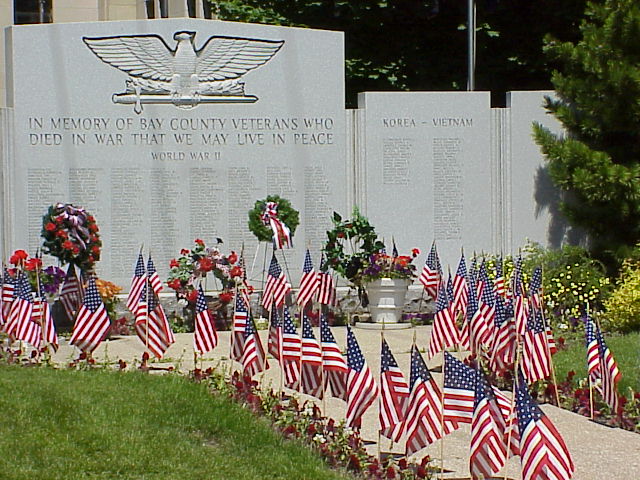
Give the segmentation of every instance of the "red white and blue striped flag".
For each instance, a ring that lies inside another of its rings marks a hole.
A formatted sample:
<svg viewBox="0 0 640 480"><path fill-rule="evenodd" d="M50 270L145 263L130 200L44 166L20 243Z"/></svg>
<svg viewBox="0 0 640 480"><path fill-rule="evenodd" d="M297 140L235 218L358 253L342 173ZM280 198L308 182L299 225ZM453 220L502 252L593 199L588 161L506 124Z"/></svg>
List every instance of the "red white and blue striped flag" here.
<svg viewBox="0 0 640 480"><path fill-rule="evenodd" d="M420 283L424 286L426 292L432 299L436 299L437 297L439 286L442 280L442 270L439 258L437 253L436 246L434 241L419 278Z"/></svg>
<svg viewBox="0 0 640 480"><path fill-rule="evenodd" d="M475 390L477 378L477 372L473 369L464 364L447 352L444 352L444 381L443 385L444 409L444 420L456 423L471 423L473 415L475 395Z"/></svg>
<svg viewBox="0 0 640 480"><path fill-rule="evenodd" d="M105 337L110 327L110 323L108 315L102 299L97 289L94 276L89 276L88 285L85 291L83 302L79 309L70 342L84 352L93 352L99 345Z"/></svg>
<svg viewBox="0 0 640 480"><path fill-rule="evenodd" d="M284 385L288 388L295 390L299 390L300 381L301 343L301 339L292 320L288 307L285 305L283 311L283 315L281 359L281 366L284 372Z"/></svg>
<svg viewBox="0 0 640 480"><path fill-rule="evenodd" d="M452 300L452 309L455 314L460 313L464 316L466 313L466 309L468 300L467 277L467 268L464 253L461 256L453 281L454 294Z"/></svg>
<svg viewBox="0 0 640 480"><path fill-rule="evenodd" d="M307 248L305 256L300 284L297 297L297 303L300 307L304 307L313 297L317 291L319 286L319 274L314 270L309 250Z"/></svg>
<svg viewBox="0 0 640 480"><path fill-rule="evenodd" d="M15 296L15 281L6 268L4 268L2 283L2 294L0 298L1 307L0 312L0 326L3 326L7 322L11 308L11 306Z"/></svg>
<svg viewBox="0 0 640 480"><path fill-rule="evenodd" d="M69 319L73 320L76 313L82 301L82 293L81 282L76 274L76 271L73 264L70 262L60 293L60 302L63 306Z"/></svg>
<svg viewBox="0 0 640 480"><path fill-rule="evenodd" d="M380 379L381 399L379 415L380 425L380 433L395 442L399 442L402 435L409 394L410 392L409 387L386 341L383 338L381 350L381 362Z"/></svg>
<svg viewBox="0 0 640 480"><path fill-rule="evenodd" d="M358 344L355 336L349 326L347 326L347 364L348 368L347 387L347 402L346 425L350 427L359 429L361 425L362 416L375 400L379 392L378 387Z"/></svg>
<svg viewBox="0 0 640 480"><path fill-rule="evenodd" d="M560 434L548 418L531 397L527 389L527 384L520 374L516 387L516 408L520 438L520 453L522 468L522 480L566 480L572 478L575 468L571 456L565 443Z"/></svg>
<svg viewBox="0 0 640 480"><path fill-rule="evenodd" d="M438 293L436 304L436 311L433 323L428 351L429 358L433 358L439 352L448 348L457 346L460 341L460 334L457 326L455 322L455 318L447 296L447 289L441 288Z"/></svg>
<svg viewBox="0 0 640 480"><path fill-rule="evenodd" d="M327 322L325 315L321 313L320 318L321 346L322 352L323 371L326 389L329 384L331 390L332 396L347 401L347 378L349 370L346 362L338 346Z"/></svg>
<svg viewBox="0 0 640 480"><path fill-rule="evenodd" d="M134 315L137 310L140 297L145 284L146 279L144 261L142 254L140 250L131 282L130 290L127 299L126 306Z"/></svg>
<svg viewBox="0 0 640 480"><path fill-rule="evenodd" d="M150 283L143 290L140 297L139 308L136 315L135 328L137 335L143 343L155 357L162 358L169 346L175 342L175 337L171 329L167 318L163 308L154 292L150 288Z"/></svg>
<svg viewBox="0 0 640 480"><path fill-rule="evenodd" d="M279 308L284 304L286 295L291 291L291 287L275 256L273 254L267 276L267 281L264 287L261 303L264 308L270 311L274 308Z"/></svg>
<svg viewBox="0 0 640 480"><path fill-rule="evenodd" d="M606 344L603 336L599 328L591 318L587 317L587 327L586 332L587 336L588 368L591 379L602 396L604 401L608 404L612 411L616 412L618 408L618 398L617 385L621 378L621 373L613 356L610 350Z"/></svg>
<svg viewBox="0 0 640 480"><path fill-rule="evenodd" d="M158 296L163 289L163 286L156 268L152 259L151 255L149 255L147 265L147 273L149 282L151 285L153 292Z"/></svg>
<svg viewBox="0 0 640 480"><path fill-rule="evenodd" d="M324 394L322 356L322 349L312 330L310 320L303 310L302 315L302 347L301 370L301 392L315 397L322 400Z"/></svg>
<svg viewBox="0 0 640 480"><path fill-rule="evenodd" d="M215 327L215 323L207 307L204 293L200 285L198 291L197 300L196 298L195 319L194 346L194 350L202 354L207 353L215 348L218 342L218 336Z"/></svg>
<svg viewBox="0 0 640 480"><path fill-rule="evenodd" d="M423 359L415 343L411 351L410 394L405 419L405 429L407 436L405 452L407 456L417 452L430 444L455 430L460 426L454 421L443 420L443 414L442 395L439 387L429 372Z"/></svg>
<svg viewBox="0 0 640 480"><path fill-rule="evenodd" d="M236 295L233 322L233 328L231 336L231 348L230 357L234 360L241 362L243 354L245 337L246 325L248 317L248 310L242 295Z"/></svg>
<svg viewBox="0 0 640 480"><path fill-rule="evenodd" d="M23 272L19 271L15 283L15 291L13 300L5 328L5 332L8 336L31 343L33 339L29 332L32 330L33 304L33 292L27 278ZM39 347L39 343L34 343L33 347Z"/></svg>
<svg viewBox="0 0 640 480"><path fill-rule="evenodd" d="M242 357L243 373L251 377L269 368L269 366L263 346L254 324L250 312L246 324L245 335L243 353Z"/></svg>
<svg viewBox="0 0 640 480"><path fill-rule="evenodd" d="M332 275L325 264L324 265L324 258L321 262L321 272L319 272L319 283L317 293L317 300L320 304L334 306L336 301L336 292L335 283Z"/></svg>
<svg viewBox="0 0 640 480"><path fill-rule="evenodd" d="M547 378L551 373L551 361L547 341L547 333L544 327L541 311L531 309L529 315L526 331L523 340L523 348L521 365L524 374L529 383Z"/></svg>

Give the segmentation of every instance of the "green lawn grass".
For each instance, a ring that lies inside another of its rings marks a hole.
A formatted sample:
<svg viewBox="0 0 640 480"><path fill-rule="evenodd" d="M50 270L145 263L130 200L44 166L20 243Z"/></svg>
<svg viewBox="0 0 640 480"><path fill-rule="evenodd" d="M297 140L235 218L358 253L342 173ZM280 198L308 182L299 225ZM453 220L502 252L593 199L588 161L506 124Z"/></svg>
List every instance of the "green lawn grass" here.
<svg viewBox="0 0 640 480"><path fill-rule="evenodd" d="M625 335L610 335L605 338L607 344L617 362L622 375L619 385L619 392L626 395L630 386L635 392L640 392L640 333L635 332ZM558 382L563 381L570 370L575 370L577 378L586 378L586 350L583 337L577 337L567 342L568 348L560 351L553 357Z"/></svg>
<svg viewBox="0 0 640 480"><path fill-rule="evenodd" d="M328 479L344 478L337 472L329 470L318 456L298 443L285 440L264 421L226 399L208 394L204 386L195 384L177 375L155 376L146 374L99 371L80 371L0 366L0 409L3 417L0 423L0 476L3 480L92 479L181 480L214 479Z"/></svg>

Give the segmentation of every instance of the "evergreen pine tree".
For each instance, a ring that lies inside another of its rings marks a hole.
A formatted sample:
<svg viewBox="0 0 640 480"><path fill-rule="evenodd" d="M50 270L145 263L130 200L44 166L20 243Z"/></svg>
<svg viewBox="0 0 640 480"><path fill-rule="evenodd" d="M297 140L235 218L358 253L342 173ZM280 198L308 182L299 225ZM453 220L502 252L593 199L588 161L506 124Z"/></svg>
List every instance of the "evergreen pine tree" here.
<svg viewBox="0 0 640 480"><path fill-rule="evenodd" d="M552 81L557 95L556 99L546 98L546 109L560 119L568 134L557 136L538 124L534 124L534 136L546 157L551 178L563 193L562 210L573 225L583 228L588 234L592 250L602 258L619 259L628 254L628 248L640 242L640 2L636 0L601 0L588 3L585 19L580 26L582 39L576 43L559 42L547 37L544 51L558 62L560 70L553 72Z"/></svg>

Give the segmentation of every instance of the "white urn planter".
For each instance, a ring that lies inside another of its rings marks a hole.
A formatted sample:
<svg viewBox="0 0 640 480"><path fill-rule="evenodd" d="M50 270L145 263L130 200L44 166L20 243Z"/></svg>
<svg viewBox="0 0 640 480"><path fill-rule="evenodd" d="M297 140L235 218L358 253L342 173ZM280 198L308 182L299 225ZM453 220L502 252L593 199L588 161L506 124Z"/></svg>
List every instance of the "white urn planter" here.
<svg viewBox="0 0 640 480"><path fill-rule="evenodd" d="M410 279L387 278L382 278L366 284L366 289L369 302L369 309L374 323L385 324L400 323L402 312L408 287L411 283Z"/></svg>

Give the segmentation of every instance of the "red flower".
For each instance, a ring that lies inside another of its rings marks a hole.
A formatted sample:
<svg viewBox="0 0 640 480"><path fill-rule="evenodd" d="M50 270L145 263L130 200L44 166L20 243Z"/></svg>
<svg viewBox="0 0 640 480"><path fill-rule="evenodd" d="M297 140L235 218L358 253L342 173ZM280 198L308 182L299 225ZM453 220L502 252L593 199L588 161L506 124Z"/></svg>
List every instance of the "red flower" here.
<svg viewBox="0 0 640 480"><path fill-rule="evenodd" d="M13 256L14 256L19 260L25 260L27 259L29 255L28 254L25 250L20 250L22 249L14 251Z"/></svg>
<svg viewBox="0 0 640 480"><path fill-rule="evenodd" d="M25 269L29 271L34 271L42 267L42 263L41 259L37 258L32 258L27 261L25 265Z"/></svg>
<svg viewBox="0 0 640 480"><path fill-rule="evenodd" d="M410 263L411 259L410 257L406 256L399 256L398 258L397 256L396 263L399 265L403 267L405 267Z"/></svg>
<svg viewBox="0 0 640 480"><path fill-rule="evenodd" d="M229 303L233 298L233 293L229 291L224 291L219 294L219 300L224 303Z"/></svg>
<svg viewBox="0 0 640 480"><path fill-rule="evenodd" d="M68 238L66 231L62 230L58 230L55 235L58 237L65 239Z"/></svg>
<svg viewBox="0 0 640 480"><path fill-rule="evenodd" d="M181 284L180 280L176 278L167 283L167 284L171 289L178 290L181 288Z"/></svg>
<svg viewBox="0 0 640 480"><path fill-rule="evenodd" d="M212 270L213 268L213 264L212 260L206 257L200 260L198 264L200 270L204 272L208 272Z"/></svg>
<svg viewBox="0 0 640 480"><path fill-rule="evenodd" d="M54 223L50 222L47 222L45 226L45 230L49 232L55 231L57 227L56 226Z"/></svg>
<svg viewBox="0 0 640 480"><path fill-rule="evenodd" d="M62 216L59 216L55 218L55 222L60 225L61 224L63 223L63 219Z"/></svg>
<svg viewBox="0 0 640 480"><path fill-rule="evenodd" d="M80 251L79 247L75 246L74 246L72 250L74 255L78 255Z"/></svg>
<svg viewBox="0 0 640 480"><path fill-rule="evenodd" d="M198 295L198 290L196 290L194 289L187 294L187 300L192 303L195 303L197 299Z"/></svg>
<svg viewBox="0 0 640 480"><path fill-rule="evenodd" d="M174 268L179 267L179 263L176 259L172 259L170 262L170 268Z"/></svg>
<svg viewBox="0 0 640 480"><path fill-rule="evenodd" d="M95 222L95 217L91 215L88 215L87 218L87 222Z"/></svg>
<svg viewBox="0 0 640 480"><path fill-rule="evenodd" d="M203 240L199 239L195 239L195 243L203 247L204 247L205 244Z"/></svg>
<svg viewBox="0 0 640 480"><path fill-rule="evenodd" d="M11 255L9 259L9 263L13 264L14 265L18 265L16 264L20 263L20 259L14 254L15 255Z"/></svg>
<svg viewBox="0 0 640 480"><path fill-rule="evenodd" d="M93 223L88 226L90 232L95 233L99 231L97 224Z"/></svg>
<svg viewBox="0 0 640 480"><path fill-rule="evenodd" d="M231 268L229 274L230 272L231 277L238 277L242 275L243 273L242 269L240 266L236 265Z"/></svg>
<svg viewBox="0 0 640 480"><path fill-rule="evenodd" d="M100 252L100 248L96 245L94 245L91 250L93 254L99 254Z"/></svg>
<svg viewBox="0 0 640 480"><path fill-rule="evenodd" d="M395 470L393 466L389 466L386 471L386 479L394 479L396 478L396 474Z"/></svg>
<svg viewBox="0 0 640 480"><path fill-rule="evenodd" d="M64 243L63 241L62 248L68 250L69 250L73 249L74 245L72 241L68 240L67 239Z"/></svg>
<svg viewBox="0 0 640 480"><path fill-rule="evenodd" d="M234 264L237 262L238 258L237 254L233 251L232 251L227 258L227 259L230 264Z"/></svg>
<svg viewBox="0 0 640 480"><path fill-rule="evenodd" d="M411 252L413 257L417 257L421 253L419 249L417 248L413 248Z"/></svg>
<svg viewBox="0 0 640 480"><path fill-rule="evenodd" d="M181 249L180 254L182 255L186 255L190 254L190 250L186 249Z"/></svg>

